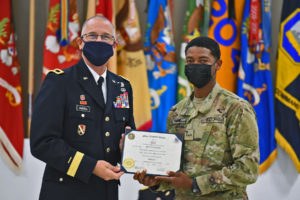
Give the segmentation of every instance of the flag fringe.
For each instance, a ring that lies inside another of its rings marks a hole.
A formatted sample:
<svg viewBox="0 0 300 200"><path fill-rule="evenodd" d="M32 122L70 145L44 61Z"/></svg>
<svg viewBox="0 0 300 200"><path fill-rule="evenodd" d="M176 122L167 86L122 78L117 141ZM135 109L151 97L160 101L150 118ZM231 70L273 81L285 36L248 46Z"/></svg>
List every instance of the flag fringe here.
<svg viewBox="0 0 300 200"><path fill-rule="evenodd" d="M272 153L271 152L269 156L261 165L260 163L259 170L259 174L261 174L265 172L271 165L275 160L277 157L277 149L274 149Z"/></svg>
<svg viewBox="0 0 300 200"><path fill-rule="evenodd" d="M285 150L290 157L294 164L299 174L300 172L300 162L295 152L292 147L289 143L282 135L277 128L275 131L275 139L276 139L278 144Z"/></svg>
<svg viewBox="0 0 300 200"><path fill-rule="evenodd" d="M20 174L22 170L22 159L10 141L1 127L0 125L0 154L8 164L9 166L15 173Z"/></svg>

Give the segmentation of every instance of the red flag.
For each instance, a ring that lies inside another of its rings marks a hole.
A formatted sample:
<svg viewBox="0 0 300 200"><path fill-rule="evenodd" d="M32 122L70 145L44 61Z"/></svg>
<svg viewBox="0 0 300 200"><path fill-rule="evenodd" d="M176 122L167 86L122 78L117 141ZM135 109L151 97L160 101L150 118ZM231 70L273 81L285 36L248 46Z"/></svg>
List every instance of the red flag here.
<svg viewBox="0 0 300 200"><path fill-rule="evenodd" d="M49 9L49 13L47 27L44 44L44 54L43 73L43 77L51 70L57 68L64 69L73 65L77 63L81 59L80 51L77 46L76 39L79 35L80 31L79 18L76 7L76 0L63 0L61 4L61 0L50 0ZM68 38L61 38L67 35ZM64 10L60 11L62 7ZM64 25L66 26L61 26L61 24Z"/></svg>
<svg viewBox="0 0 300 200"><path fill-rule="evenodd" d="M87 14L86 18L88 19L96 15L102 15L108 19L115 25L114 8L114 1L112 0L89 0L88 3L87 10ZM114 55L109 59L108 65L108 69L112 72L117 74L116 57L116 51L114 51Z"/></svg>
<svg viewBox="0 0 300 200"><path fill-rule="evenodd" d="M111 0L98 0L96 6L96 14L101 14L111 21L113 22L113 4Z"/></svg>
<svg viewBox="0 0 300 200"><path fill-rule="evenodd" d="M22 98L20 78L20 66L17 57L17 53L15 47L15 40L13 26L11 20L11 4L10 0L3 0L0 9L0 113L0 153L9 166L16 172L20 172L22 168L23 145L24 141L24 134L22 110Z"/></svg>

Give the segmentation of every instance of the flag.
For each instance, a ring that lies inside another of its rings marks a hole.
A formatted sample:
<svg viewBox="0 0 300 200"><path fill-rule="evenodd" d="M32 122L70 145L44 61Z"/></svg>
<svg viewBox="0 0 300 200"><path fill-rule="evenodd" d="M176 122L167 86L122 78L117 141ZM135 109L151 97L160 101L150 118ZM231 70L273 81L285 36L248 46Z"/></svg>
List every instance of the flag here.
<svg viewBox="0 0 300 200"><path fill-rule="evenodd" d="M300 172L300 95L300 27L300 0L290 0L288 1L283 1L279 39L277 65L277 73L275 95L276 126L275 136L278 143L290 156L299 174Z"/></svg>
<svg viewBox="0 0 300 200"><path fill-rule="evenodd" d="M175 50L172 28L173 22L171 11L172 10L173 0L150 0L148 7L148 13L147 26L144 44L148 72L148 78L151 98L152 120L152 127L151 131L155 131L166 132L166 122L169 109L176 103L177 77Z"/></svg>
<svg viewBox="0 0 300 200"><path fill-rule="evenodd" d="M115 12L114 5L115 1L119 1L117 0L89 0L88 2L87 15L87 19L92 17L96 15L101 15L105 17L112 22L112 23L115 27L115 18L114 14ZM114 50L114 55L109 59L108 64L108 68L111 72L116 73L117 73L117 58L116 54L117 54L116 50Z"/></svg>
<svg viewBox="0 0 300 200"><path fill-rule="evenodd" d="M98 0L96 6L96 14L101 14L111 21L112 23L113 21L113 17L114 19L113 12L113 0Z"/></svg>
<svg viewBox="0 0 300 200"><path fill-rule="evenodd" d="M202 35L207 36L209 20L211 5L211 0L198 1L196 0L188 0L187 2L188 4L186 13L185 24L183 28L183 37L181 45L180 57L178 69L178 79L177 100L178 102L187 96L190 96L192 89L191 85L188 81L186 77L184 72L185 64L185 49L187 44L193 39Z"/></svg>
<svg viewBox="0 0 300 200"><path fill-rule="evenodd" d="M81 54L77 44L76 39L80 34L79 22L79 18L76 7L76 0L50 0L49 8L49 12L47 26L44 43L44 50L43 73L43 79L49 71L57 68L64 69L69 67L77 63L81 59Z"/></svg>
<svg viewBox="0 0 300 200"><path fill-rule="evenodd" d="M243 11L245 0L215 0L212 2L211 21L208 36L216 40L220 44L221 56L223 63L218 73L217 78L217 82L224 88L235 93L236 91L237 77L237 73L239 65L240 55L240 31L241 23L243 15Z"/></svg>
<svg viewBox="0 0 300 200"><path fill-rule="evenodd" d="M142 37L140 29L138 14L135 3L135 0L119 0L116 5L117 17L116 15L117 29L116 33L118 42L118 54L117 58L118 74L119 74L130 80L132 86L133 92L133 97L134 113L136 126L138 130L148 130L152 127L150 97L148 83L146 62L143 50L142 41Z"/></svg>
<svg viewBox="0 0 300 200"><path fill-rule="evenodd" d="M260 9L266 15L271 15L271 4L254 4L254 8L257 12L250 10L250 5L255 1L246 0L244 11L244 15L242 23L241 34L241 61L238 73L238 81L237 92L239 96L249 101L252 105L256 113L259 133L260 164L259 169L259 173L263 173L273 162L276 158L277 154L275 136L275 126L274 111L273 96L272 81L270 67L270 61L269 48L265 49L265 41L263 37L263 33L268 27L264 26L265 23L271 24L271 17L261 23L257 20L257 24L252 25L260 27L257 31L258 39L255 43L255 46L251 46L249 41L250 39L250 32L252 19L258 19L260 15ZM264 6L262 10L260 5ZM267 38L271 38L270 34Z"/></svg>
<svg viewBox="0 0 300 200"><path fill-rule="evenodd" d="M11 0L3 0L0 9L0 108L1 112L0 119L0 153L14 172L20 173L22 169L23 146L24 142L24 133L22 109L22 97L20 75L20 66L17 57L17 53L15 45L15 38L11 15Z"/></svg>

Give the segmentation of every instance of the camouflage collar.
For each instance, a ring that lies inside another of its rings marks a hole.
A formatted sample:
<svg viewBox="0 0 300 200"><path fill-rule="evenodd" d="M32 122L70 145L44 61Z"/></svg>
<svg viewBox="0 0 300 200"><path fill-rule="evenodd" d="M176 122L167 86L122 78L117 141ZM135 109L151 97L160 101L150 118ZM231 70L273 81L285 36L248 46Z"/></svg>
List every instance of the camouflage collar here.
<svg viewBox="0 0 300 200"><path fill-rule="evenodd" d="M212 105L214 102L214 100L221 89L221 88L217 82L214 87L207 97L204 98L203 104L199 109L198 111L203 114L206 114L211 109ZM194 93L192 93L189 97L185 99L185 106L181 107L182 108L177 111L179 111L181 115L197 115L197 112L195 112L195 108L193 103L192 100Z"/></svg>

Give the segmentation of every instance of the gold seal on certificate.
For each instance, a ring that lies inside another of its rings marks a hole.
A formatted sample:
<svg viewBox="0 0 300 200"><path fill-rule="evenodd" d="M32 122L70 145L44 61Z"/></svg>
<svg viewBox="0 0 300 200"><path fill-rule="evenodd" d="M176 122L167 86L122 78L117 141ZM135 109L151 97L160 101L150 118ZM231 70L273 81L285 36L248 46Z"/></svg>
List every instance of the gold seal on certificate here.
<svg viewBox="0 0 300 200"><path fill-rule="evenodd" d="M175 171L175 172L180 170L180 164L182 149L182 145L183 135L177 134L152 132L131 130L126 130L125 139L124 139L122 159L121 165L121 169L127 173L134 173L139 170L147 169L147 174L156 175L160 175L167 176L166 171Z"/></svg>
<svg viewBox="0 0 300 200"><path fill-rule="evenodd" d="M136 137L135 136L133 133L130 133L128 136L129 139L132 140Z"/></svg>
<svg viewBox="0 0 300 200"><path fill-rule="evenodd" d="M134 167L135 163L133 159L131 158L125 158L123 161L123 166L126 168L130 169L130 168Z"/></svg>

